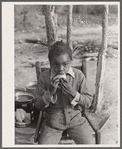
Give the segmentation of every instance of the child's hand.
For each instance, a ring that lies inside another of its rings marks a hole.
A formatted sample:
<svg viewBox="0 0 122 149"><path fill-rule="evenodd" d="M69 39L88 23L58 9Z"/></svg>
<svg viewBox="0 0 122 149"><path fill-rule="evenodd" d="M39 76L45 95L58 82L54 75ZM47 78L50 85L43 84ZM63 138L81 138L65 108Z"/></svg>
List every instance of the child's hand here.
<svg viewBox="0 0 122 149"><path fill-rule="evenodd" d="M57 79L56 75L55 77L53 77L50 83L49 90L52 95L56 92L59 82L60 81L58 77Z"/></svg>
<svg viewBox="0 0 122 149"><path fill-rule="evenodd" d="M74 98L76 95L76 90L63 78L59 80L61 81L60 82L62 89L65 93L70 95Z"/></svg>

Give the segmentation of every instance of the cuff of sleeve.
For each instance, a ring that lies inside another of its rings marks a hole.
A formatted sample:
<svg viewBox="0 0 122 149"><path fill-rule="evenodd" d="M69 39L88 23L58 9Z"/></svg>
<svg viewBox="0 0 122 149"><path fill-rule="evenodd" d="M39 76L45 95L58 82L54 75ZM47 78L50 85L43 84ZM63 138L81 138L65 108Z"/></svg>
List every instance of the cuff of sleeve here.
<svg viewBox="0 0 122 149"><path fill-rule="evenodd" d="M52 103L55 104L57 100L57 94L53 94L55 95L51 95L53 96L50 98Z"/></svg>
<svg viewBox="0 0 122 149"><path fill-rule="evenodd" d="M76 105L78 104L80 95L77 91L76 93L76 94L75 98L72 100L71 104L75 106Z"/></svg>
<svg viewBox="0 0 122 149"><path fill-rule="evenodd" d="M49 106L50 102L48 101L43 97L43 102L45 106L45 108Z"/></svg>
<svg viewBox="0 0 122 149"><path fill-rule="evenodd" d="M54 104L56 103L57 99L57 95L56 94L52 95L50 93L48 89L47 92L46 90L43 96L43 102L45 103L46 107L49 106L50 102Z"/></svg>

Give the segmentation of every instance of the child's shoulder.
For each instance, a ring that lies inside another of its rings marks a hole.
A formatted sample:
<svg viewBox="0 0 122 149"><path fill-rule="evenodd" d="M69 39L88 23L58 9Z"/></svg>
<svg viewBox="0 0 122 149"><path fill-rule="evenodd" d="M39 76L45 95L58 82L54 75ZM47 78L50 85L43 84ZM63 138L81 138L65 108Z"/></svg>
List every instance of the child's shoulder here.
<svg viewBox="0 0 122 149"><path fill-rule="evenodd" d="M72 68L74 72L75 73L79 74L83 74L83 73L80 69L73 67Z"/></svg>
<svg viewBox="0 0 122 149"><path fill-rule="evenodd" d="M40 75L40 78L44 79L45 77L45 79L49 78L50 74L50 69L48 69L44 70Z"/></svg>
<svg viewBox="0 0 122 149"><path fill-rule="evenodd" d="M82 71L76 68L72 67L75 77L79 77L77 78L81 77L79 78L84 77L84 75Z"/></svg>

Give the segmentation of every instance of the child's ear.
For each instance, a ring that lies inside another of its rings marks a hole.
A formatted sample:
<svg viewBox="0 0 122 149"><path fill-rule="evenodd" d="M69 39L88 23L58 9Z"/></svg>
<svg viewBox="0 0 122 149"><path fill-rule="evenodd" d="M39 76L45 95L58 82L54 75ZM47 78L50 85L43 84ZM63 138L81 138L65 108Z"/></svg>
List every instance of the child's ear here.
<svg viewBox="0 0 122 149"><path fill-rule="evenodd" d="M49 62L50 67L51 69L51 62Z"/></svg>

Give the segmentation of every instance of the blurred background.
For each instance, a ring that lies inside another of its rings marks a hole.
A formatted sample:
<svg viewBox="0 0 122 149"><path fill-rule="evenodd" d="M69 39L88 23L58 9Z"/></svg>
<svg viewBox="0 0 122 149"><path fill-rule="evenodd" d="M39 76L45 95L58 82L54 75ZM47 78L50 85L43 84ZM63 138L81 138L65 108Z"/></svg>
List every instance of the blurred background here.
<svg viewBox="0 0 122 149"><path fill-rule="evenodd" d="M24 31L22 30L29 31L37 31L41 29L41 28L45 28L45 22L43 12L43 6L39 5L15 5L15 31ZM102 5L74 5L73 8L73 22L72 20L73 26L78 27L86 26L93 25L91 26L97 25L101 25L101 22L102 8L103 10ZM60 28L64 26L66 26L67 21L66 19L67 7L64 5L56 5L55 8L55 13L58 14L58 27ZM117 24L118 10L118 6L116 5L109 5L109 25Z"/></svg>

